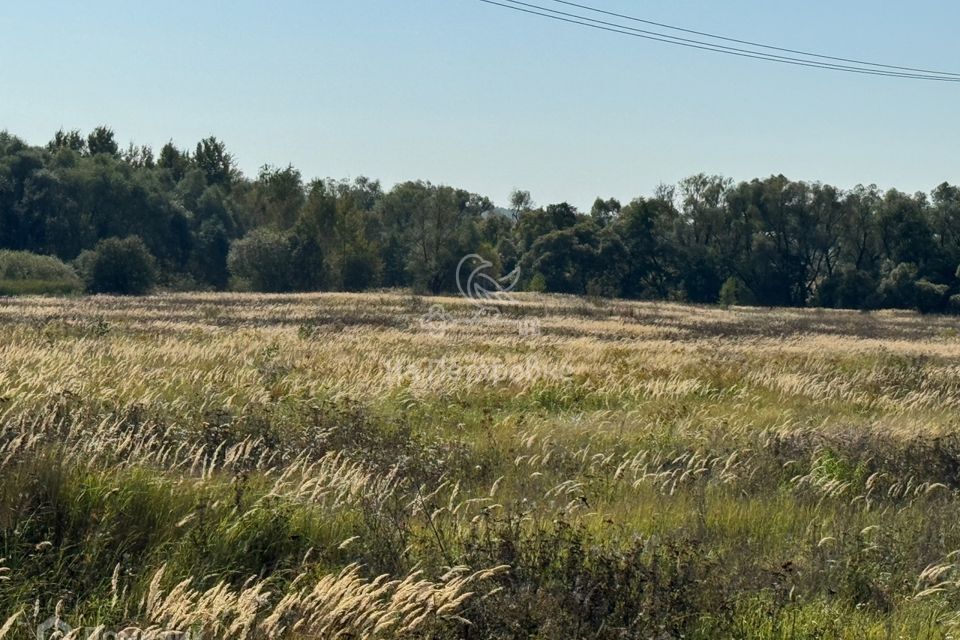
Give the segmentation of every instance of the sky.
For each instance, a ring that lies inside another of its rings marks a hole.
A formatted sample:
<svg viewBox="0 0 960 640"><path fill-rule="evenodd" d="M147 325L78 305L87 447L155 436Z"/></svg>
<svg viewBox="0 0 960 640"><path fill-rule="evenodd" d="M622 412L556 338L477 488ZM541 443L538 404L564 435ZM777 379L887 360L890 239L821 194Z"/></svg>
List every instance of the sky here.
<svg viewBox="0 0 960 640"><path fill-rule="evenodd" d="M960 180L959 84L872 77L793 67L692 50L550 21L469 0L160 1L34 1L0 3L0 127L34 144L44 144L58 128L89 130L102 123L113 127L119 141L160 146L169 140L188 149L210 134L223 140L245 173L254 176L262 165L296 166L306 178L371 176L389 186L403 180L422 179L483 193L504 206L513 188L529 189L538 205L565 201L586 209L597 195L628 200L701 171L742 180L782 173L793 179L825 182L845 188L861 183L913 192ZM955 0L788 0L580 0L594 6L647 19L780 46L892 64L960 72L959 5Z"/></svg>

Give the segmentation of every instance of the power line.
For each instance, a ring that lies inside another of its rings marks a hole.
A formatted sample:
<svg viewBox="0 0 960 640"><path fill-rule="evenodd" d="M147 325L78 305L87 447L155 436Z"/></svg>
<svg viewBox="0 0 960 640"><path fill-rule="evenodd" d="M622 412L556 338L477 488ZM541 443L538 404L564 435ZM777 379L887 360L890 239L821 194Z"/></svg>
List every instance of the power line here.
<svg viewBox="0 0 960 640"><path fill-rule="evenodd" d="M492 0L478 0L484 3L524 13L591 28L689 48L759 60L806 67L867 75L947 82L960 82L960 77L949 77L919 73L909 73L847 66L790 57L742 49L644 30L620 24L607 22L515 0L505 0L514 4L506 4Z"/></svg>
<svg viewBox="0 0 960 640"><path fill-rule="evenodd" d="M960 78L947 77L920 73L908 73L848 66L802 59L742 49L654 32L560 11L516 0L505 0L509 5L491 0L479 0L482 2L525 13L592 28L680 46L742 57L786 64L869 75L948 82L959 82ZM533 9L526 9L515 5L522 5Z"/></svg>
<svg viewBox="0 0 960 640"><path fill-rule="evenodd" d="M925 69L885 64L827 55L764 44L746 40L742 40L653 21L614 12L608 11L566 0L551 0L554 2L588 11L672 30L764 49L772 50L823 59L875 67L904 71L908 71L945 76L960 77L960 73L937 71Z"/></svg>
<svg viewBox="0 0 960 640"><path fill-rule="evenodd" d="M817 63L813 61L807 61L790 56L781 56L699 41L626 26L547 8L516 0L505 0L512 4L530 7L569 17L581 19L612 27L625 29L639 33L667 38L681 42L703 45L740 53L758 54L782 61L798 61L829 65L825 68L847 71L873 71L875 70L828 63ZM696 33L710 37L780 51L793 51L802 55L849 62L856 64L907 71L916 71L920 73L897 73L896 77L902 77L918 79L928 79L929 74L936 74L950 80L953 75L960 79L960 74L945 72L926 71L918 69L873 63L797 51L753 43L665 25L627 16L621 16L635 21L652 24L690 33ZM604 14L617 16L621 15L562 0L552 0L558 3L582 8Z"/></svg>
<svg viewBox="0 0 960 640"><path fill-rule="evenodd" d="M682 44L701 45L722 53L730 53L745 54L749 57L760 56L765 60L788 63L802 63L806 65L840 71L869 72L878 75L916 79L930 79L955 80L951 78L930 77L926 74L919 74L883 71L872 69L805 60L789 56L771 54L690 39L636 28L547 8L518 0L504 0L514 5L520 5L580 20L586 20L596 24L661 38L668 39L674 44Z"/></svg>

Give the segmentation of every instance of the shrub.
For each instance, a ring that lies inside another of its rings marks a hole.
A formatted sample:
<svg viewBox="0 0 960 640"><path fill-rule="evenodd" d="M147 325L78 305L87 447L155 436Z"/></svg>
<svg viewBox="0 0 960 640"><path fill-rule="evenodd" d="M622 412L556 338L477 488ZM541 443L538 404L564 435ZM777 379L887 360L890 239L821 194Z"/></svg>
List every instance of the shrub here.
<svg viewBox="0 0 960 640"><path fill-rule="evenodd" d="M33 280L0 280L0 296L41 295L67 295L79 293L84 289L78 280Z"/></svg>
<svg viewBox="0 0 960 640"><path fill-rule="evenodd" d="M272 293L293 291L294 273L290 242L284 234L266 228L255 230L243 238L232 243L227 260L228 268L232 276L241 282L236 283L239 288Z"/></svg>
<svg viewBox="0 0 960 640"><path fill-rule="evenodd" d="M93 250L83 252L77 259L76 264L83 277L88 291L92 293L103 293L123 295L142 295L148 292L155 284L157 273L155 259L141 239L135 235L122 239L114 237L101 240Z"/></svg>
<svg viewBox="0 0 960 640"><path fill-rule="evenodd" d="M14 251L0 250L0 295L27 295L50 294L58 295L76 293L82 290L82 283L72 268L53 256L45 256L23 251Z"/></svg>
<svg viewBox="0 0 960 640"><path fill-rule="evenodd" d="M921 279L915 283L916 295L916 309L922 313L930 313L942 311L945 304L949 287L945 285L933 283L925 279Z"/></svg>
<svg viewBox="0 0 960 640"><path fill-rule="evenodd" d="M589 297L607 297L611 298L618 297L621 292L619 285L616 278L608 275L593 278L588 281L586 285L586 295Z"/></svg>
<svg viewBox="0 0 960 640"><path fill-rule="evenodd" d="M547 285L546 280L542 273L537 272L531 279L526 289L531 292L543 293L547 291Z"/></svg>
<svg viewBox="0 0 960 640"><path fill-rule="evenodd" d="M960 314L960 294L951 295L948 302L949 309L952 313L956 314Z"/></svg>
<svg viewBox="0 0 960 640"><path fill-rule="evenodd" d="M821 283L811 301L817 306L833 308L866 309L877 306L877 284L868 272L850 267L843 270L827 278Z"/></svg>
<svg viewBox="0 0 960 640"><path fill-rule="evenodd" d="M375 285L381 278L382 266L376 252L368 247L359 247L349 251L340 259L339 268L342 289L349 291L362 291Z"/></svg>
<svg viewBox="0 0 960 640"><path fill-rule="evenodd" d="M924 278L918 278L919 271L917 266L911 263L900 263L891 269L880 283L879 292L885 306L900 308L916 309L922 313L928 313L942 311L947 301L948 286L934 283Z"/></svg>
<svg viewBox="0 0 960 640"><path fill-rule="evenodd" d="M737 305L752 305L756 303L756 299L753 293L742 279L733 275L725 281L720 290L719 297L719 303L724 306Z"/></svg>
<svg viewBox="0 0 960 640"><path fill-rule="evenodd" d="M913 308L917 306L917 290L916 283L918 272L917 265L910 263L901 263L890 269L879 285L879 292L885 306L897 308Z"/></svg>

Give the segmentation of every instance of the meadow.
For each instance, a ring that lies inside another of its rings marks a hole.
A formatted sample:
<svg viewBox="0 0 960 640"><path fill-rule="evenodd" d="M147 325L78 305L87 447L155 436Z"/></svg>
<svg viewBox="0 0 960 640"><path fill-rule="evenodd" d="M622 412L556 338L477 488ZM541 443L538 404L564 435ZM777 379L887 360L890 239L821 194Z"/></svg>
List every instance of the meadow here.
<svg viewBox="0 0 960 640"><path fill-rule="evenodd" d="M911 313L703 307L522 294L492 310L462 299L389 293L267 295L183 294L133 298L3 298L0 309L0 638L34 638L37 626L49 620L69 637L172 637L187 631L192 638L629 639L933 639L957 637L960 620L960 321Z"/></svg>

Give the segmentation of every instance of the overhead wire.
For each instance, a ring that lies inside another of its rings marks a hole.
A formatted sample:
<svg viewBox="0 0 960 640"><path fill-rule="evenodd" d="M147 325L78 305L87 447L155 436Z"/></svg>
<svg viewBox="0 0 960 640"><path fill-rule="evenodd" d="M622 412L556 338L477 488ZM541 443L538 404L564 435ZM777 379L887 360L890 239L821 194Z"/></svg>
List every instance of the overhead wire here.
<svg viewBox="0 0 960 640"><path fill-rule="evenodd" d="M728 55L796 66L858 74L906 79L948 82L960 82L960 74L956 77L945 72L937 72L945 75L930 75L934 72L911 73L828 63L738 48L651 31L558 10L519 0L478 0L483 3L567 23L668 44Z"/></svg>
<svg viewBox="0 0 960 640"><path fill-rule="evenodd" d="M618 13L566 0L550 0L553 2L600 14L667 29L734 43L741 44L753 47L836 61L895 70L916 72L926 74L956 77L960 77L960 73L940 71L911 67L886 64L828 55L771 45L695 30Z"/></svg>

